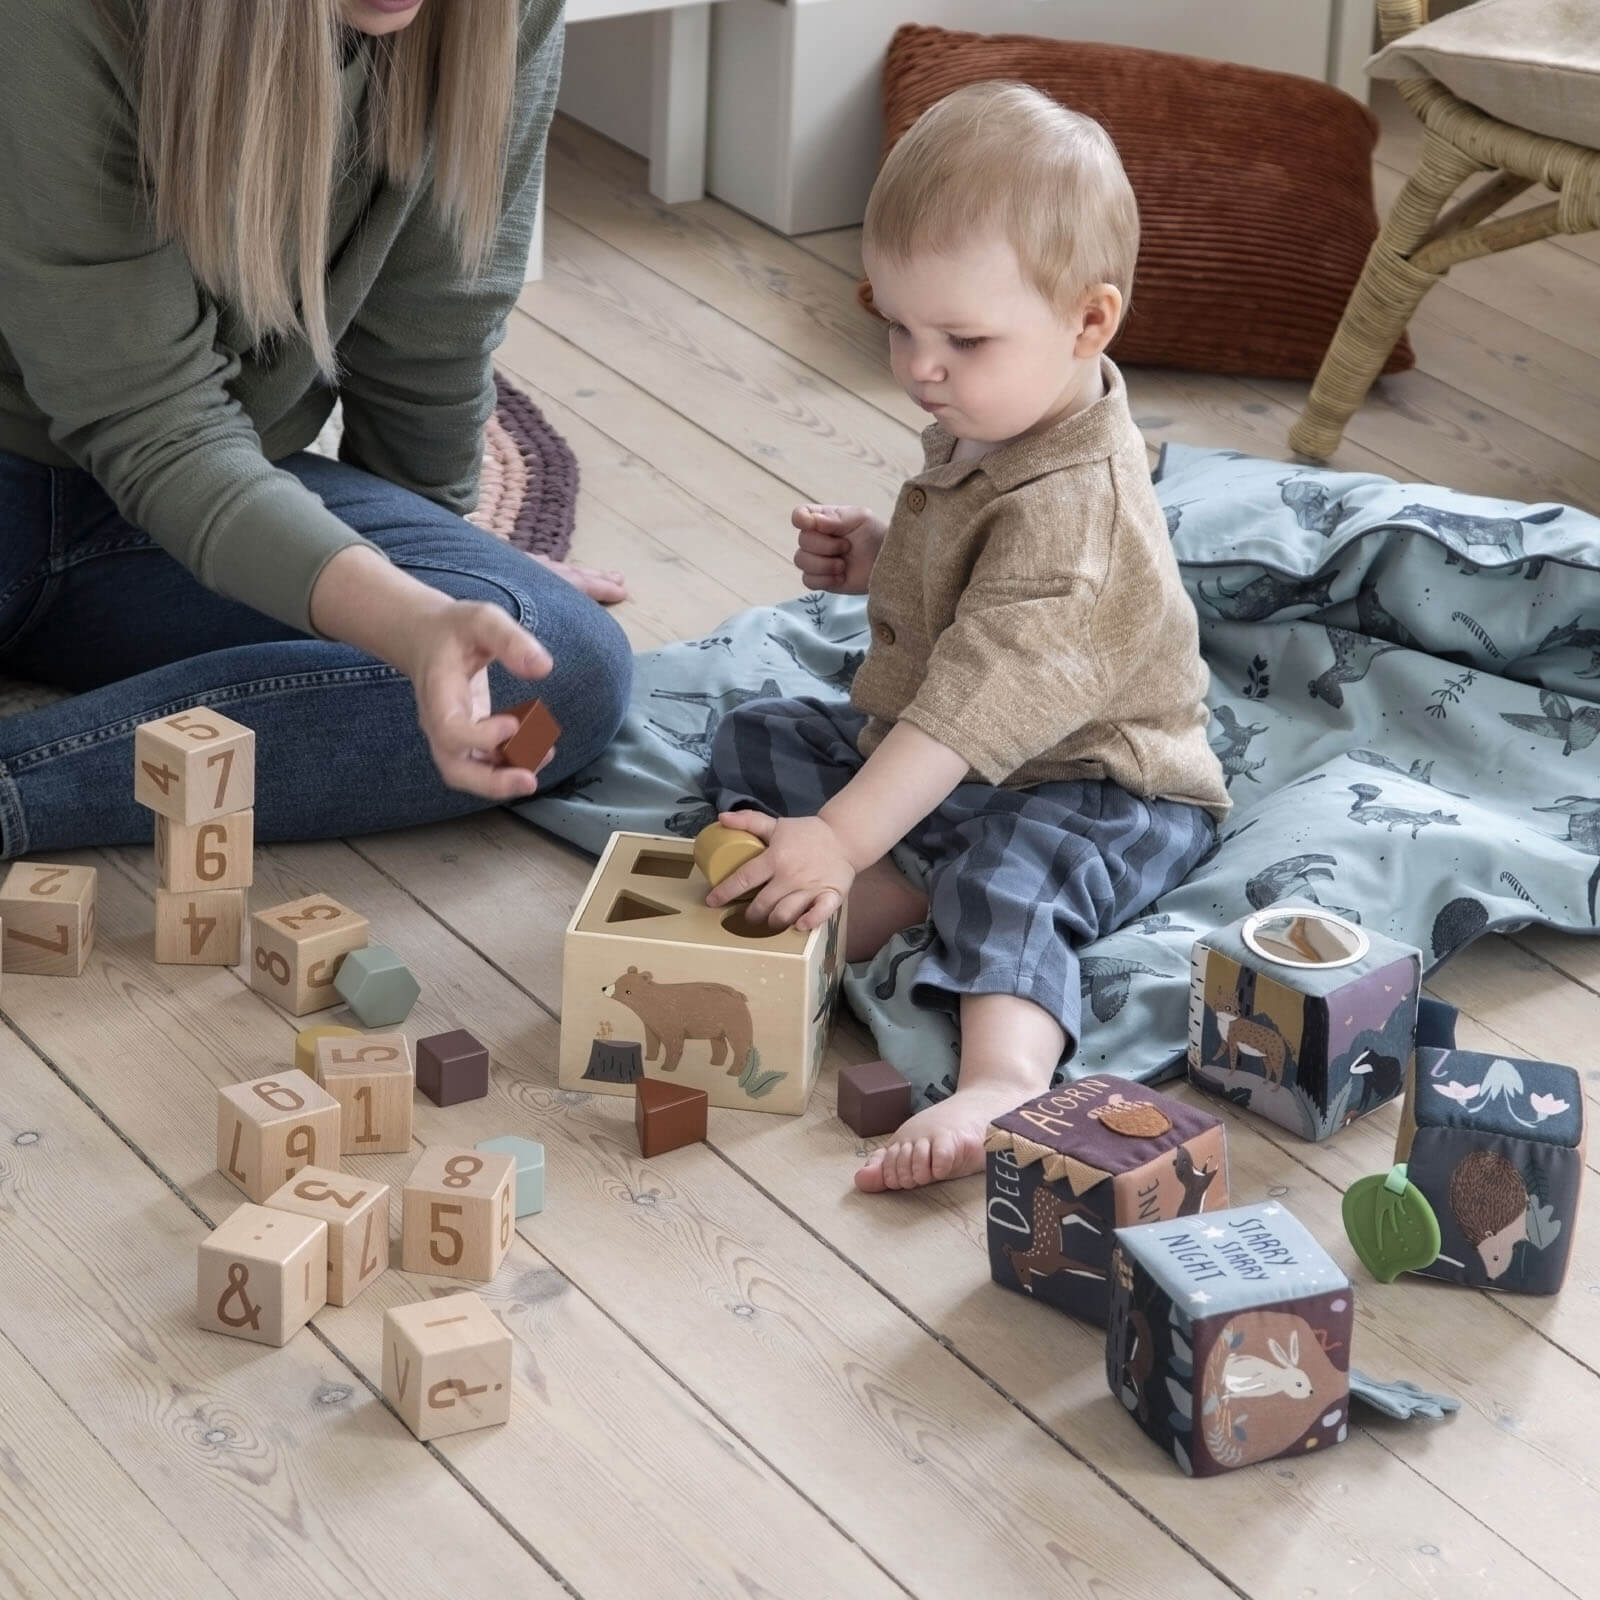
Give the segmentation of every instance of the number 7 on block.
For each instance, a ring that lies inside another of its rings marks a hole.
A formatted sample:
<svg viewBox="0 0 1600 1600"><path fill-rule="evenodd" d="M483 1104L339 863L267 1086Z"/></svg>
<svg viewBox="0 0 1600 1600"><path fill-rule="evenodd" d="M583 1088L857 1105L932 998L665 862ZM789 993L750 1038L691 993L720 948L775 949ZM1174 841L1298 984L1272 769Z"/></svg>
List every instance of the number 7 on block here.
<svg viewBox="0 0 1600 1600"><path fill-rule="evenodd" d="M138 803L185 826L253 807L255 780L255 731L201 706L141 725L135 730L134 797Z"/></svg>

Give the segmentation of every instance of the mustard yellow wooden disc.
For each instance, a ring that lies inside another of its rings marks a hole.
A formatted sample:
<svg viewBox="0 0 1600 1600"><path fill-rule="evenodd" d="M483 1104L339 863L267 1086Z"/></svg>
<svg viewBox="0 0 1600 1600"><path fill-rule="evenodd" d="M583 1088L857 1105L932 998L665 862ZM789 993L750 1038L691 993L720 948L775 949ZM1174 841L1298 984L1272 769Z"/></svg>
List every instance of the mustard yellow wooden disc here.
<svg viewBox="0 0 1600 1600"><path fill-rule="evenodd" d="M360 1031L343 1025L322 1024L308 1027L299 1031L296 1036L295 1047L295 1066L312 1078L316 1078L315 1061L316 1044L319 1038L343 1036L360 1037Z"/></svg>
<svg viewBox="0 0 1600 1600"><path fill-rule="evenodd" d="M765 845L750 833L728 827L720 823L712 823L697 835L694 847L695 863L714 887L741 866L764 851Z"/></svg>

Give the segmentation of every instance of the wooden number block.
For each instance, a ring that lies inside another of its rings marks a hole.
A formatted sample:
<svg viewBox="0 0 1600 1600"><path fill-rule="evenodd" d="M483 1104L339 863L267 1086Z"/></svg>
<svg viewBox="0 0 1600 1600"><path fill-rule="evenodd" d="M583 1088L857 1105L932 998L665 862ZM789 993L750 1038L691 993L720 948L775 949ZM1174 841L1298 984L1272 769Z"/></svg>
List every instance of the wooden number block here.
<svg viewBox="0 0 1600 1600"><path fill-rule="evenodd" d="M135 733L135 801L186 826L253 806L255 781L255 731L206 708L198 707L138 726Z"/></svg>
<svg viewBox="0 0 1600 1600"><path fill-rule="evenodd" d="M496 755L497 763L536 772L561 735L561 725L539 699L533 699L509 708L504 714L519 718L519 724L515 733L499 747Z"/></svg>
<svg viewBox="0 0 1600 1600"><path fill-rule="evenodd" d="M328 1228L324 1221L247 1203L237 1208L199 1247L197 1275L197 1321L202 1328L270 1345L283 1345L326 1302L328 1279Z"/></svg>
<svg viewBox="0 0 1600 1600"><path fill-rule="evenodd" d="M187 826L164 815L157 814L154 840L155 856L163 887L172 891L249 888L253 881L253 809L246 809Z"/></svg>
<svg viewBox="0 0 1600 1600"><path fill-rule="evenodd" d="M404 1186L402 1221L402 1264L405 1271L486 1281L493 1277L510 1246L514 1218L516 1162L511 1155L452 1147L435 1147L424 1153Z"/></svg>
<svg viewBox="0 0 1600 1600"><path fill-rule="evenodd" d="M325 895L313 895L256 913L251 918L253 951L251 965L251 986L296 1015L330 1007L341 1000L334 981L346 953L368 944L367 919Z"/></svg>
<svg viewBox="0 0 1600 1600"><path fill-rule="evenodd" d="M95 928L97 869L90 867L18 862L9 869L0 888L0 963L5 972L58 976L80 976L92 948Z"/></svg>
<svg viewBox="0 0 1600 1600"><path fill-rule="evenodd" d="M342 1154L376 1154L408 1151L411 1143L414 1076L409 1049L404 1034L396 1032L352 1037L330 1036L317 1041L314 1052L316 1081L340 1103L342 1117Z"/></svg>
<svg viewBox="0 0 1600 1600"><path fill-rule="evenodd" d="M389 1309L384 1315L382 1393L421 1441L505 1422L509 1416L513 1345L512 1336L477 1295L466 1292Z"/></svg>
<svg viewBox="0 0 1600 1600"><path fill-rule="evenodd" d="M295 1048L295 1067L309 1076L316 1078L315 1051L317 1042L323 1037L340 1037L353 1038L362 1037L359 1030L344 1025L322 1024L301 1029L296 1035Z"/></svg>
<svg viewBox="0 0 1600 1600"><path fill-rule="evenodd" d="M255 1202L262 1203L302 1168L320 1163L336 1167L340 1148L340 1108L338 1102L303 1073L287 1070L279 1074L224 1087L218 1090L217 1168Z"/></svg>
<svg viewBox="0 0 1600 1600"><path fill-rule="evenodd" d="M236 966L240 962L246 891L235 889L194 892L155 891L155 959L158 963Z"/></svg>
<svg viewBox="0 0 1600 1600"><path fill-rule="evenodd" d="M347 1306L389 1266L389 1186L318 1167L307 1167L297 1174L266 1200L267 1207L323 1221L327 1227L327 1302L336 1306Z"/></svg>

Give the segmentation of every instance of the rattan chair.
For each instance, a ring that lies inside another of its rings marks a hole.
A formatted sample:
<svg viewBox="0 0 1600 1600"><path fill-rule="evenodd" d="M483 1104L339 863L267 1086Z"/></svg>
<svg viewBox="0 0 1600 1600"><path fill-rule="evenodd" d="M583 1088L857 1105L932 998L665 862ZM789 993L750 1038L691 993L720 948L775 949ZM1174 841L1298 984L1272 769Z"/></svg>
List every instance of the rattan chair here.
<svg viewBox="0 0 1600 1600"><path fill-rule="evenodd" d="M1422 123L1424 131L1419 161L1384 221L1309 395L1307 407L1290 431L1291 448L1308 458L1325 459L1338 447L1348 420L1359 407L1422 298L1453 265L1562 233L1581 233L1600 227L1600 151L1525 130L1497 119L1462 100L1429 77L1400 79L1397 88ZM1380 25L1386 45L1427 22L1427 0L1379 0ZM1506 216L1495 215L1505 204L1536 183L1556 193L1556 200ZM1492 175L1447 212L1443 209L1467 179L1482 172Z"/></svg>

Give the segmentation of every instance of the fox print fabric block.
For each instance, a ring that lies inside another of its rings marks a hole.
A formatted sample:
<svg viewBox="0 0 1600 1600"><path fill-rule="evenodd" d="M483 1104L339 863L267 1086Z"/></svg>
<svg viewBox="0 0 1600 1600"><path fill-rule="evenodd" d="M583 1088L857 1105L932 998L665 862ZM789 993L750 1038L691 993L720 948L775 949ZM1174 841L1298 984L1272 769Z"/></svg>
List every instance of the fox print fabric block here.
<svg viewBox="0 0 1600 1600"><path fill-rule="evenodd" d="M1349 1345L1353 1324L1353 1296L1347 1277L1298 1221L1281 1206L1269 1203L1118 1230L1113 1254L1106 1358L1109 1387L1143 1430L1190 1475L1208 1476L1275 1457L1320 1452L1348 1436Z"/></svg>
<svg viewBox="0 0 1600 1600"><path fill-rule="evenodd" d="M1435 1210L1441 1233L1441 1254L1420 1274L1470 1286L1533 1294L1553 1294L1561 1288L1570 1258L1583 1172L1586 1134L1583 1089L1579 1074L1569 1066L1461 1050L1419 1050L1416 1073L1404 1105L1395 1156Z"/></svg>
<svg viewBox="0 0 1600 1600"><path fill-rule="evenodd" d="M986 1134L987 1231L992 1277L999 1284L1096 1323L1105 1324L1109 1299L1107 1280L1114 1229L1125 1224L1205 1214L1227 1206L1228 1190L1224 1131L1218 1120L1199 1108L1130 1081L1099 1074L1057 1088L994 1120Z"/></svg>
<svg viewBox="0 0 1600 1600"><path fill-rule="evenodd" d="M1188 1066L1191 1081L1312 1141L1324 1139L1402 1092L1414 1053L1421 970L1421 952L1314 906L1280 903L1197 940L1192 954Z"/></svg>

